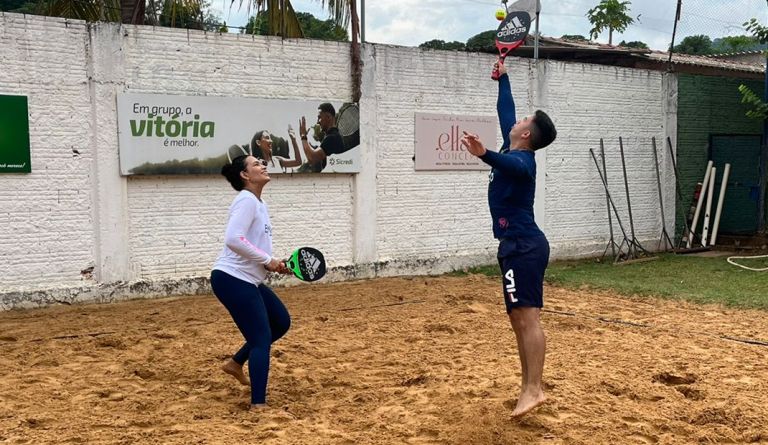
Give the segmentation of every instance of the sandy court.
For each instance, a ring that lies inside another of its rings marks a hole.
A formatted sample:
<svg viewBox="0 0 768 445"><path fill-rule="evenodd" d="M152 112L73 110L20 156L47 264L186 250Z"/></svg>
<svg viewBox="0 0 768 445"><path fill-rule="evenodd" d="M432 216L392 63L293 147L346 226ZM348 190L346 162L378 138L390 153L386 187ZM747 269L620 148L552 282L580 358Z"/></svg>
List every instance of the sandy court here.
<svg viewBox="0 0 768 445"><path fill-rule="evenodd" d="M768 318L766 312L735 310L649 299L626 299L603 293L546 288L543 322L549 345L544 378L550 402L521 421L509 418L521 379L514 338L505 314L498 279L475 276L394 278L277 289L293 316L293 325L286 337L274 345L268 398L271 408L261 413L247 411L249 391L218 369L222 361L238 347L242 339L222 306L211 296L128 302L109 305L70 306L0 313L0 443L125 443L203 444L212 443L351 444L569 444L768 443Z"/></svg>

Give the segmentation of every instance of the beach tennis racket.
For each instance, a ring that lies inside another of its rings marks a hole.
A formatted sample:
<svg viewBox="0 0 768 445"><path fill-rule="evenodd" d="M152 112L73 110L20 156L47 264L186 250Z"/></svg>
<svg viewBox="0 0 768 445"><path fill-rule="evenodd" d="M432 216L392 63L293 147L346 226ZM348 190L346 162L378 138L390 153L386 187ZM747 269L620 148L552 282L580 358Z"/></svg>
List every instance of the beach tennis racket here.
<svg viewBox="0 0 768 445"><path fill-rule="evenodd" d="M323 277L326 272L326 264L323 254L317 249L310 247L302 247L295 250L285 262L288 269L300 280L309 282L316 281Z"/></svg>
<svg viewBox="0 0 768 445"><path fill-rule="evenodd" d="M529 32L538 7L538 0L519 0L508 7L506 16L499 26L496 33L495 43L499 53L499 63L503 64L505 58L515 49L523 44ZM494 68L491 76L493 80L498 80L500 74L497 68Z"/></svg>
<svg viewBox="0 0 768 445"><path fill-rule="evenodd" d="M340 109L336 121L336 125L342 137L344 144L344 151L347 151L359 145L359 106L354 103L344 103Z"/></svg>

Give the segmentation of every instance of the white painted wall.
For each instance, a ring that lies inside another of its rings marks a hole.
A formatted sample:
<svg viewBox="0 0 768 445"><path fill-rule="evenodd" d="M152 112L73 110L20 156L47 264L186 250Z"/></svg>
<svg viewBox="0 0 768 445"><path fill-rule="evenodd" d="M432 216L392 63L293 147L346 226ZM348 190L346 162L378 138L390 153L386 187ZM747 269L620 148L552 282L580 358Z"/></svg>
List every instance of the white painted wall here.
<svg viewBox="0 0 768 445"><path fill-rule="evenodd" d="M94 232L91 167L93 160L91 145L91 109L87 78L86 44L88 39L87 29L82 22L69 23L57 18L26 18L20 14L0 14L0 94L28 95L32 174L0 174L0 291L67 285L80 282L82 270L92 265L94 260L93 237Z"/></svg>
<svg viewBox="0 0 768 445"><path fill-rule="evenodd" d="M347 44L196 32L163 28L92 25L58 19L0 14L0 93L29 95L33 174L0 176L0 308L41 305L57 301L109 300L142 294L206 291L198 278L206 276L221 246L227 208L235 193L220 176L154 177L119 177L115 99L118 92L349 101L349 48ZM414 172L413 165L415 112L495 115L496 83L489 78L492 55L376 45L365 45L361 121L363 171L358 174L276 176L265 191L275 229L275 250L286 253L300 244L320 247L335 270L330 279L383 275L437 273L471 265L494 263L496 243L491 236L486 172ZM624 137L636 233L641 240L657 240L661 226L650 142L652 135L662 142L673 120L674 100L669 98L670 82L656 72L602 66L508 58L519 117L541 107L552 116L560 132L556 143L536 155L539 166L537 217L550 240L554 258L601 253L608 236L605 197L588 151L606 137L610 187L622 212L626 208L617 143L619 135ZM665 191L673 190L666 156L662 157ZM674 204L668 202L667 220L673 220ZM95 265L93 277L80 272Z"/></svg>

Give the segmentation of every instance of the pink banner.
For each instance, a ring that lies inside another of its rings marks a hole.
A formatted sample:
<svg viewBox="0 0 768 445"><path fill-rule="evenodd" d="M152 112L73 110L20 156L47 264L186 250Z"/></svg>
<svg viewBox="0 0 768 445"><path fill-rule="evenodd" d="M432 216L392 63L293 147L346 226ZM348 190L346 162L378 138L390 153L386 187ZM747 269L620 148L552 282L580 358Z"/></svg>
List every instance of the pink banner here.
<svg viewBox="0 0 768 445"><path fill-rule="evenodd" d="M498 122L496 116L464 116L444 114L415 113L415 170L488 170L489 166L468 152L460 143L463 131L478 134L488 150L496 150Z"/></svg>

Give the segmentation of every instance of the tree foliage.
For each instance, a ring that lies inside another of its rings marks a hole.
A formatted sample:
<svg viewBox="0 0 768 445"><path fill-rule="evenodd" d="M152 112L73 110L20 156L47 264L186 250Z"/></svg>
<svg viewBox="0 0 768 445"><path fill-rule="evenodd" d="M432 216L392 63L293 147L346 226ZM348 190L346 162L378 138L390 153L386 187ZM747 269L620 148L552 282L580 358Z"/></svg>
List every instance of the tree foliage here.
<svg viewBox="0 0 768 445"><path fill-rule="evenodd" d="M321 20L309 13L299 12L296 15L303 31L304 37L309 38L322 40L345 41L349 40L347 31L336 23L331 19ZM248 34L269 35L269 26L267 13L263 11L251 17L242 32Z"/></svg>
<svg viewBox="0 0 768 445"><path fill-rule="evenodd" d="M29 14L37 14L38 2L31 0L0 0L0 11L4 11L11 12Z"/></svg>
<svg viewBox="0 0 768 445"><path fill-rule="evenodd" d="M588 11L587 16L593 27L590 31L591 38L596 39L600 33L607 29L609 32L609 44L612 44L613 31L624 32L629 25L634 23L634 19L629 16L629 11L630 1L610 0L602 0L599 4Z"/></svg>
<svg viewBox="0 0 768 445"><path fill-rule="evenodd" d="M764 102L761 98L746 85L743 84L739 86L739 91L742 96L742 103L749 105L751 108L746 114L748 117L758 119L763 121L768 120L768 103ZM759 43L764 44L768 42L768 27L762 25L754 18L744 24L745 28L752 33Z"/></svg>
<svg viewBox="0 0 768 445"><path fill-rule="evenodd" d="M641 49L649 49L649 46L645 43L641 41L633 41L627 42L623 40L619 43L619 46L628 48Z"/></svg>
<svg viewBox="0 0 768 445"><path fill-rule="evenodd" d="M217 16L213 15L210 11L210 2L203 0L185 3L177 1L167 0L161 4L163 5L161 11L157 18L148 20L151 23L156 23L161 26L191 29L197 29L209 31L221 31L222 25Z"/></svg>
<svg viewBox="0 0 768 445"><path fill-rule="evenodd" d="M768 43L768 27L763 26L755 17L746 22L743 25L747 31L751 32L756 39L762 44Z"/></svg>
<svg viewBox="0 0 768 445"><path fill-rule="evenodd" d="M458 41L446 42L444 40L434 39L423 43L418 46L424 49L449 50L456 50L461 51L466 49L466 44Z"/></svg>
<svg viewBox="0 0 768 445"><path fill-rule="evenodd" d="M752 36L740 35L742 36L726 36L713 42L713 49L718 52L732 53L748 51L758 48L760 43L756 37Z"/></svg>
<svg viewBox="0 0 768 445"><path fill-rule="evenodd" d="M496 30L487 30L489 31L482 32L468 39L466 43L466 51L491 52L496 52L495 42Z"/></svg>
<svg viewBox="0 0 768 445"><path fill-rule="evenodd" d="M585 37L586 36L580 35L573 35L567 34L561 36L561 39L566 40L582 42L587 42L590 40Z"/></svg>
<svg viewBox="0 0 768 445"><path fill-rule="evenodd" d="M697 55L701 55L712 54L713 48L712 40L707 35L695 35L684 38L681 43L673 47L673 52L684 54Z"/></svg>

